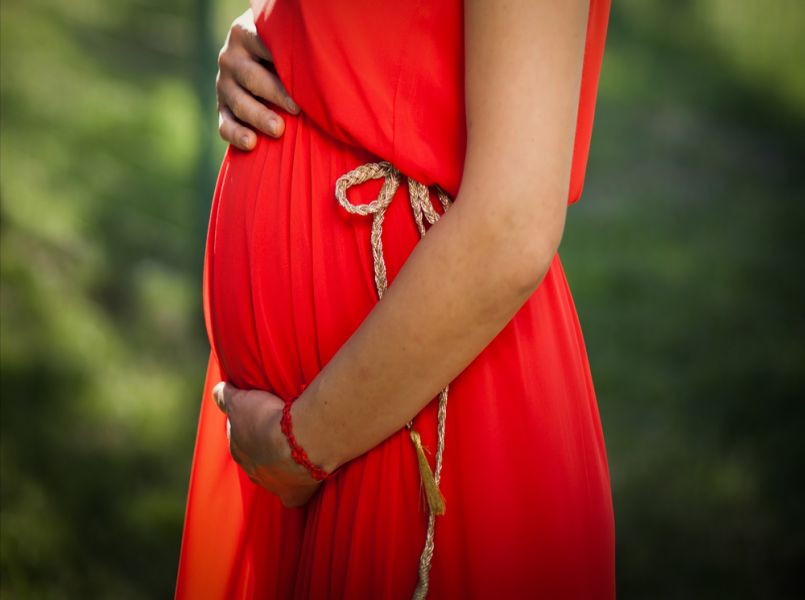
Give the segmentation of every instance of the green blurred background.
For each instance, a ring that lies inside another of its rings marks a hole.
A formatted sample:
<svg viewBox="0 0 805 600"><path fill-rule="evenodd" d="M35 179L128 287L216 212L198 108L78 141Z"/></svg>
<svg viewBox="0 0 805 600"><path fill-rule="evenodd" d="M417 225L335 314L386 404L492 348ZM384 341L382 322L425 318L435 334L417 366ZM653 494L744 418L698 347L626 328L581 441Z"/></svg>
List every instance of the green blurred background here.
<svg viewBox="0 0 805 600"><path fill-rule="evenodd" d="M608 446L616 512L618 585L620 598L797 598L798 572L805 563L805 439L805 322L803 166L805 162L805 2L708 0L665 2L614 0L583 200L571 208L561 252L586 336ZM188 477L208 347L200 311L201 260L211 192L225 145L217 138L214 98L215 56L232 19L246 7L245 0L3 0L1 36L0 247L1 366L2 388L0 591L4 598L167 598L173 591Z"/></svg>

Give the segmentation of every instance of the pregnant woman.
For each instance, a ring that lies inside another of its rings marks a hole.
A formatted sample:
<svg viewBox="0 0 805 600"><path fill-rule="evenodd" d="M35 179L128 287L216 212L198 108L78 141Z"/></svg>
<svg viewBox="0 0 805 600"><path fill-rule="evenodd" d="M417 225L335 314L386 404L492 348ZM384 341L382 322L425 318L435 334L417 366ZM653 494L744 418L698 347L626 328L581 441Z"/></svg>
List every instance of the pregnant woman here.
<svg viewBox="0 0 805 600"><path fill-rule="evenodd" d="M176 590L176 598L578 598L614 598L614 527L606 452L582 335L558 253L568 205L581 197L610 0L417 1L365 0L278 0L263 7L253 2L254 37L229 38L255 58L235 66L222 62L221 73L250 92L224 98L222 132L231 142L222 163L212 205L204 266L204 308L211 349L192 468Z"/></svg>

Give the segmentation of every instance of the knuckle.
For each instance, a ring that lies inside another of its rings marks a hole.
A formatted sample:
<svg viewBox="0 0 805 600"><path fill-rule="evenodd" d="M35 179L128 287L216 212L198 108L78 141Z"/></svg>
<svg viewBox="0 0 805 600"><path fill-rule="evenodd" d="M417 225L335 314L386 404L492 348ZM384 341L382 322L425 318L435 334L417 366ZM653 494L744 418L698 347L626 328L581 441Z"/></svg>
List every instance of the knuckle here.
<svg viewBox="0 0 805 600"><path fill-rule="evenodd" d="M220 68L225 68L228 62L229 52L228 43L222 47L217 56L217 63Z"/></svg>

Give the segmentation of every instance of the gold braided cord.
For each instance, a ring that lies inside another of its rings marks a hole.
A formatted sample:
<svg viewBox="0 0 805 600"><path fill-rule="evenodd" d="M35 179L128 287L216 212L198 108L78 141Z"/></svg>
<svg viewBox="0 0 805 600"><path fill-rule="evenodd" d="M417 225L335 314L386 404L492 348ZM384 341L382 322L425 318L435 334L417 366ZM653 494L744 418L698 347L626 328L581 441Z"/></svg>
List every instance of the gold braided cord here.
<svg viewBox="0 0 805 600"><path fill-rule="evenodd" d="M373 257L375 282L379 300L388 287L386 267L383 255L382 228L385 212L395 195L401 182L402 174L388 161L363 164L338 178L335 187L335 194L341 206L352 214L364 216L373 215L370 239ZM415 600L425 599L429 585L429 574L435 546L435 521L444 511L443 498L441 505L431 497L426 480L429 473L424 473L421 466L420 470L428 499L428 519L426 537L419 565L417 586L413 594ZM408 176L409 198L417 228L422 238L426 233L423 218L432 226L440 217L430 200L430 188ZM440 391L437 418L437 446L433 478L436 494L441 498L438 488L442 468L445 434L446 414L449 384ZM347 198L348 187L381 177L384 181L376 199L367 204L353 205ZM438 186L433 187L444 211L448 210L452 199ZM413 419L405 426L412 432Z"/></svg>

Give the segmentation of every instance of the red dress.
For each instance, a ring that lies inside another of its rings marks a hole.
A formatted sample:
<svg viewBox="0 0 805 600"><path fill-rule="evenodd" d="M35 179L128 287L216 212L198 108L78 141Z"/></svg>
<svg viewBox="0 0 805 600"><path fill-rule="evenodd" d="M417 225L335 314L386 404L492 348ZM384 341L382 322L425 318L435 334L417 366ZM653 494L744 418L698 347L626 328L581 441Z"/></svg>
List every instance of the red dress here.
<svg viewBox="0 0 805 600"><path fill-rule="evenodd" d="M175 597L183 599L226 598L411 598L427 523L415 452L405 429L341 468L303 509L289 509L245 476L229 455L224 417L211 398L211 388L223 378L242 388L260 388L290 400L319 372L378 302L369 237L372 218L348 214L333 195L336 178L361 164L385 160L424 185L436 184L457 199L466 142L463 68L463 9L461 0L398 2L383 0L278 0L270 15L257 14L258 33L273 53L278 73L303 112L298 116L285 114L286 130L280 140L261 136L253 152L228 148L219 174L210 217L204 272L204 312L211 348L192 467ZM593 385L575 307L557 254L541 285L506 327L451 384L441 485L448 511L437 519L429 598L614 598L614 528L608 467ZM591 0L569 199L572 203L581 196L610 5L609 0ZM390 283L420 238L408 204L406 185L401 185L385 216L383 244ZM415 419L427 447L436 448L436 398ZM369 181L348 191L354 205L375 199L382 182Z"/></svg>

